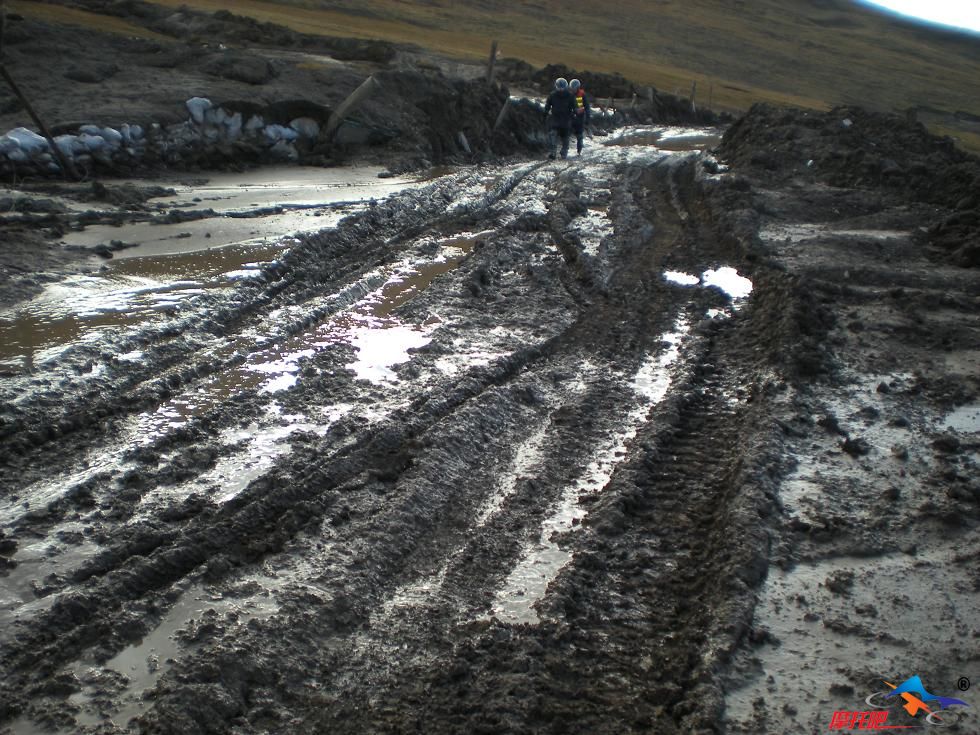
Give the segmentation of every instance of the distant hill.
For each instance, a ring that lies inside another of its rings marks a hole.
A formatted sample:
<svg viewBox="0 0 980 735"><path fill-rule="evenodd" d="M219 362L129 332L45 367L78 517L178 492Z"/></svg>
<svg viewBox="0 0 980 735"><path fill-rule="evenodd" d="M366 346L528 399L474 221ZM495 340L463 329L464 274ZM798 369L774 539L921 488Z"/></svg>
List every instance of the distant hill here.
<svg viewBox="0 0 980 735"><path fill-rule="evenodd" d="M759 100L823 109L846 102L879 111L903 111L911 106L925 108L919 117L940 132L955 134L968 148L980 149L980 36L915 25L848 0L534 0L526 2L495 0L243 0L158 0L159 4L211 10L226 9L307 32L411 42L454 55L477 59L487 54L491 38L500 41L501 55L520 58L538 66L556 62L578 69L616 71L637 82L686 95L697 80L698 100L719 109L742 110Z"/></svg>

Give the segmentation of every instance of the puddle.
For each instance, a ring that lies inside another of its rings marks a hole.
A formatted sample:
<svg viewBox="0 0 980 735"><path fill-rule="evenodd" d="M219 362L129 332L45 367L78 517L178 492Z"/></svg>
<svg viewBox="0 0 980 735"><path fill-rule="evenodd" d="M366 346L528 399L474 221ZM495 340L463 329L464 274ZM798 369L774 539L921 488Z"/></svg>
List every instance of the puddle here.
<svg viewBox="0 0 980 735"><path fill-rule="evenodd" d="M52 502L61 498L70 489L93 478L101 473L116 470L122 466L122 458L128 449L128 445L124 444L111 450L101 448L87 453L84 460L80 463L81 469L65 473L54 479L36 483L25 488L16 495L4 498L0 502L0 526L12 526L25 514L44 509Z"/></svg>
<svg viewBox="0 0 980 735"><path fill-rule="evenodd" d="M715 287L721 290L733 300L732 308L738 310L751 293L754 287L751 280L739 274L736 269L726 266L707 270L700 277L683 272L673 271L664 271L663 278L670 283L684 287L700 285L707 287ZM708 315L710 317L722 314L718 309L710 309Z"/></svg>
<svg viewBox="0 0 980 735"><path fill-rule="evenodd" d="M677 285L687 286L691 286L700 284L700 277L682 272L672 271L665 271L663 275L666 280Z"/></svg>
<svg viewBox="0 0 980 735"><path fill-rule="evenodd" d="M745 299L751 294L753 287L751 280L740 275L733 267L722 267L716 270L708 270L703 273L702 280L706 287L714 286L726 293L734 301Z"/></svg>
<svg viewBox="0 0 980 735"><path fill-rule="evenodd" d="M760 229L759 234L761 239L768 242L788 242L794 244L825 237L840 237L852 239L856 241L865 240L876 241L896 239L907 239L910 235L909 231L886 230L836 229L827 225L802 223L798 224L788 224L768 225Z"/></svg>
<svg viewBox="0 0 980 735"><path fill-rule="evenodd" d="M75 720L80 726L95 726L111 722L123 729L131 719L140 715L148 707L142 696L146 690L152 688L179 656L193 650L195 644L178 641L177 635L179 631L204 633L212 625L216 631L225 627L246 625L249 621L267 619L278 613L278 603L266 590L261 594L251 594L239 599L209 592L198 585L184 592L158 626L138 643L126 648L102 666L90 661L77 662L71 670L83 684L83 689L69 697L69 701L81 709ZM101 698L97 690L107 682L114 682L121 691ZM124 703L121 708L108 708L108 701Z"/></svg>
<svg viewBox="0 0 980 735"><path fill-rule="evenodd" d="M674 332L664 335L662 339L668 346L658 357L650 356L633 377L633 390L642 400L626 417L621 428L611 436L605 446L587 465L583 476L565 490L554 513L544 521L539 539L518 562L498 594L489 614L507 623L536 623L540 620L534 605L544 597L548 587L562 569L572 558L573 554L561 537L576 530L587 513L580 503L582 498L602 491L611 479L617 466L626 459L628 446L647 419L651 410L664 398L672 382L670 369L680 356L680 346L690 327L683 321L679 321Z"/></svg>
<svg viewBox="0 0 980 735"><path fill-rule="evenodd" d="M117 240L138 246L116 251L114 258L95 274L71 276L48 287L31 301L0 313L0 363L30 369L39 360L55 356L43 354L51 348L76 342L95 332L138 325L179 309L183 302L210 289L231 286L235 281L256 276L262 263L277 259L294 241L289 235L334 227L341 218L376 201L424 183L426 178L378 177L382 168L341 168L279 167L238 174L217 174L203 184L184 185L165 182L139 181L140 185L158 184L177 189L174 196L151 199L149 203L180 211L214 209L215 217L173 224L132 223L118 227L97 225L66 236L64 243L86 247Z"/></svg>
<svg viewBox="0 0 980 735"><path fill-rule="evenodd" d="M391 618L397 611L416 608L432 603L435 597L442 588L449 568L449 561L446 561L435 574L426 576L421 579L401 586L385 601L380 610L372 616L372 628L384 630L383 620Z"/></svg>
<svg viewBox="0 0 980 735"><path fill-rule="evenodd" d="M610 135L603 141L604 145L619 147L650 146L662 151L673 152L692 152L714 147L721 143L722 132L714 129L652 128L637 127L628 128L621 132Z"/></svg>
<svg viewBox="0 0 980 735"><path fill-rule="evenodd" d="M273 246L238 245L189 254L111 261L98 274L71 276L46 288L42 293L25 303L0 314L0 361L21 362L29 366L42 362L59 354L54 348L76 342L86 337L93 338L106 330L133 326L155 319L161 319L185 301L214 288L227 287L236 281L258 275L261 264L276 259L292 241L284 240Z"/></svg>
<svg viewBox="0 0 980 735"><path fill-rule="evenodd" d="M44 581L51 575L63 575L73 570L97 551L97 545L87 540L77 544L69 544L48 540L44 540L32 544L20 546L11 558L18 566L9 570L6 576L0 579L0 625L7 626L22 617L26 617L50 606L58 595L38 597L35 590L44 585ZM63 533L70 531L81 536L81 524L67 524L59 530Z"/></svg>
<svg viewBox="0 0 980 735"><path fill-rule="evenodd" d="M976 433L980 432L980 404L975 403L962 406L954 410L945 417L942 423L944 428L963 433Z"/></svg>
<svg viewBox="0 0 980 735"><path fill-rule="evenodd" d="M292 434L302 432L324 436L332 425L353 410L353 404L340 404L324 407L315 422L301 414L283 414L279 404L273 403L268 406L264 417L244 427L227 429L220 433L218 440L225 448L216 465L191 481L175 486L165 486L145 495L140 502L140 508L148 512L158 501L179 502L196 493L209 498L217 495L216 502L223 503L235 497L254 480L261 476L282 456L290 451L289 439ZM137 518L146 518L147 512L137 513Z"/></svg>
<svg viewBox="0 0 980 735"><path fill-rule="evenodd" d="M855 477L855 466L863 463L885 469L898 463L903 470L888 483L901 494L902 502L917 506L927 501L929 490L921 481L921 476L933 471L934 458L929 437L930 429L940 418L930 415L903 415L908 424L896 425L886 418L893 412L891 395L878 392L879 384L890 385L895 392L905 391L915 383L914 375L904 373L862 374L853 382L823 397L815 416L834 416L845 431L866 441L869 447L867 458L856 458L846 454L841 448L842 437L823 431L816 433L815 440L823 451L808 451L796 457L796 466L780 485L780 500L788 517L800 520L816 527L824 527L838 516L851 522L874 515L872 511L886 487L864 484ZM846 501L831 501L835 493L846 487L855 488Z"/></svg>
<svg viewBox="0 0 980 735"><path fill-rule="evenodd" d="M504 503L513 493L519 480L523 477L533 476L537 469L543 455L544 445L549 424L545 424L537 429L529 439L519 445L511 468L503 474L497 484L497 491L478 512L475 527L480 529L496 513L501 509Z"/></svg>
<svg viewBox="0 0 980 735"><path fill-rule="evenodd" d="M666 132L656 145L661 150L673 152L683 152L698 151L713 148L720 144L723 136L720 131L712 130L681 130L675 131L671 130Z"/></svg>
<svg viewBox="0 0 980 735"><path fill-rule="evenodd" d="M398 177L378 178L383 169L375 167L325 168L293 166L264 168L245 173L215 174L202 184L176 184L172 182L140 182L143 186L156 183L176 190L176 195L152 199L149 203L171 211L184 212L213 210L215 215L204 219L166 224L139 222L120 226L96 225L66 236L62 242L69 245L89 247L114 240L138 244L114 254L119 259L191 252L236 243L254 243L259 240L277 240L285 236L335 226L342 217L360 209L371 200L381 200L419 184L421 180Z"/></svg>

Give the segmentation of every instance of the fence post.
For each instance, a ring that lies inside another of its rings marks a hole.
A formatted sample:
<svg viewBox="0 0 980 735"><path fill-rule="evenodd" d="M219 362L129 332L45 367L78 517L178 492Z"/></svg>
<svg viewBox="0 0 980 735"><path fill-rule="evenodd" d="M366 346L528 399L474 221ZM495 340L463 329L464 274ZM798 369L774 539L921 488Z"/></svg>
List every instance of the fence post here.
<svg viewBox="0 0 980 735"><path fill-rule="evenodd" d="M493 127L493 131L496 132L499 128L506 116L506 114L510 105L510 99L508 98L504 103L497 117Z"/></svg>
<svg viewBox="0 0 980 735"><path fill-rule="evenodd" d="M498 50L498 42L493 39L491 47L486 79L487 84L491 84L493 82L495 71L495 66Z"/></svg>
<svg viewBox="0 0 980 735"><path fill-rule="evenodd" d="M73 160L68 159L57 145L48 129L17 85L7 69L3 57L3 38L5 29L7 5L6 0L0 0L0 73L46 139L53 155L59 162L63 176L76 181L82 180Z"/></svg>
<svg viewBox="0 0 980 735"><path fill-rule="evenodd" d="M380 83L371 75L343 101L339 107L331 114L326 127L322 134L323 138L329 140L346 117L369 96L380 88Z"/></svg>
<svg viewBox="0 0 980 735"><path fill-rule="evenodd" d="M48 129L17 85L4 64L0 61L0 73L24 107L47 141L53 155L59 162L64 177L77 181L82 180L73 161L66 157L57 145Z"/></svg>
<svg viewBox="0 0 980 735"><path fill-rule="evenodd" d="M697 82L693 80L692 85L690 100L691 98L691 112L696 114L696 106L695 102L697 87Z"/></svg>

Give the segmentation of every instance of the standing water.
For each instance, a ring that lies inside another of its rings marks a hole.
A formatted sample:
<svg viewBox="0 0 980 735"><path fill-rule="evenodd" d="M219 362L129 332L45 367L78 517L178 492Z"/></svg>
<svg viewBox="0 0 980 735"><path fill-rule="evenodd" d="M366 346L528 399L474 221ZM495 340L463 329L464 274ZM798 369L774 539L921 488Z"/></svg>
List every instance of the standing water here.
<svg viewBox="0 0 980 735"><path fill-rule="evenodd" d="M212 289L225 287L259 274L261 265L279 257L295 242L292 235L336 226L340 219L375 202L421 183L407 178L379 178L382 169L368 167L328 169L305 167L264 168L242 174L221 174L205 181L182 184L142 181L141 186L158 185L173 187L175 195L151 200L175 215L117 226L97 225L66 235L64 245L87 248L117 240L132 246L120 251L97 271L68 277L49 286L32 300L0 312L0 368L30 367L56 356L66 344L95 337L107 329L130 327L179 310L183 302Z"/></svg>

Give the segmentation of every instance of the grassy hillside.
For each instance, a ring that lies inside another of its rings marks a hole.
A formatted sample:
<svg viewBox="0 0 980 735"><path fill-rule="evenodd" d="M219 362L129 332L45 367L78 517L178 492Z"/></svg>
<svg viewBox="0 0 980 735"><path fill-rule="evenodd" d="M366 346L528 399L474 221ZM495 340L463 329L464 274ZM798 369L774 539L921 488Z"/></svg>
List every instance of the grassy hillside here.
<svg viewBox="0 0 980 735"><path fill-rule="evenodd" d="M742 110L758 100L820 108L848 102L881 111L900 111L915 105L932 109L921 117L938 129L957 135L966 146L980 150L980 125L955 118L956 110L980 115L980 37L912 25L846 0L618 0L604 3L591 0L535 0L524 2L488 0L238 0L232 5L222 0L157 0L158 4L212 10L227 9L306 32L412 42L459 57L483 58L492 39L499 40L502 55L521 58L535 65L562 63L576 68L619 72L638 82L651 84L665 91L689 94L693 80L698 82L698 98L718 109Z"/></svg>

